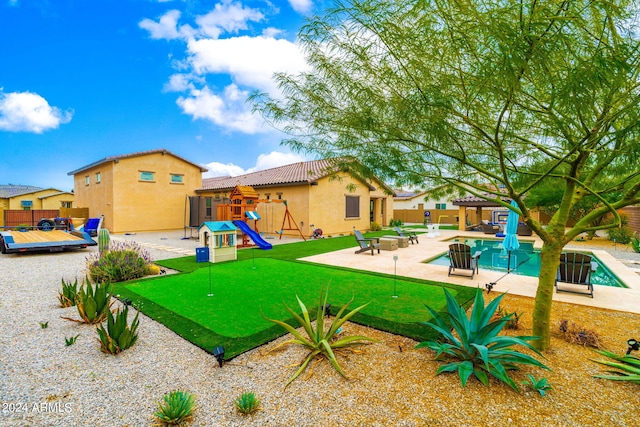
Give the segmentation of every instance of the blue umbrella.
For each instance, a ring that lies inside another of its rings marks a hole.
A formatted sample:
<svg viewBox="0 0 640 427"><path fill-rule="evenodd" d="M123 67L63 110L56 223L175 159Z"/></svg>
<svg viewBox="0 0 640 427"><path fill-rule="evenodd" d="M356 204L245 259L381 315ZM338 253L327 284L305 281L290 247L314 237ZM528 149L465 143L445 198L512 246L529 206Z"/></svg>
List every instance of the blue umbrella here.
<svg viewBox="0 0 640 427"><path fill-rule="evenodd" d="M505 229L505 235L503 243L503 247L508 253L508 273L510 270L510 256L512 251L517 251L520 245L517 236L517 232L519 216L517 212L510 210L509 212ZM515 201L510 202L513 208L519 209Z"/></svg>

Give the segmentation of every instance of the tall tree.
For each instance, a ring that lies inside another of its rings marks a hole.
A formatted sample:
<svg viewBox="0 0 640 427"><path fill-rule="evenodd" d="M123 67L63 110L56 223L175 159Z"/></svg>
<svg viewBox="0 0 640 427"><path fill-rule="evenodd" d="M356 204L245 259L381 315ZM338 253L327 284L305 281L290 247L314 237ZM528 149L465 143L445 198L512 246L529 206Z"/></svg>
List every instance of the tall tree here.
<svg viewBox="0 0 640 427"><path fill-rule="evenodd" d="M619 222L617 209L640 202L639 135L640 94L638 77L640 54L637 30L638 2L630 0L498 0L494 1L474 0L339 0L331 10L310 19L298 36L312 70L298 75L276 75L283 97L273 98L257 93L251 96L257 111L292 137L283 142L295 149L333 158L358 159L347 165L364 175L371 172L400 184L439 186L483 197L515 211L542 238L541 267L534 311L534 334L541 337L536 346L545 350L550 344L550 319L555 276L562 248L579 234L593 229L597 218L610 212ZM546 227L532 217L526 194L544 184L563 189L559 203ZM601 202L568 229L571 210L587 196ZM518 208L510 208L509 199L516 200Z"/></svg>

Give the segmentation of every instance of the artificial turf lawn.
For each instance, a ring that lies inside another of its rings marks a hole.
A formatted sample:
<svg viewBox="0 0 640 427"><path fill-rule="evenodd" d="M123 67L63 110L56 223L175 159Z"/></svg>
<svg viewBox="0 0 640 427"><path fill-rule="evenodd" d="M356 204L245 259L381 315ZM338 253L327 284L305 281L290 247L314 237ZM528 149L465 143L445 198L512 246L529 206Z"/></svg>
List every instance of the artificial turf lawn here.
<svg viewBox="0 0 640 427"><path fill-rule="evenodd" d="M425 303L437 309L445 306L445 300L441 286L447 286L462 305L468 305L473 297L475 289L399 277L395 280L398 298L393 298L394 276L319 265L296 261L297 258L354 246L353 236L273 246L273 250L267 251L248 249L238 251L239 261L213 264L195 262L194 256L160 261L158 264L187 273L131 282L115 284L115 292L122 298L129 298L148 316L160 322L181 336L207 351L218 345L224 345L227 359L275 339L285 332L283 328L264 319L261 315L295 324L283 303L300 312L295 297L297 293L310 311L318 305L322 285L329 285L329 300L334 314L354 296L350 309L371 302L362 312L353 317L353 321L379 329L407 336L420 341L434 338L434 332L421 323L430 319ZM368 236L388 233L383 231Z"/></svg>

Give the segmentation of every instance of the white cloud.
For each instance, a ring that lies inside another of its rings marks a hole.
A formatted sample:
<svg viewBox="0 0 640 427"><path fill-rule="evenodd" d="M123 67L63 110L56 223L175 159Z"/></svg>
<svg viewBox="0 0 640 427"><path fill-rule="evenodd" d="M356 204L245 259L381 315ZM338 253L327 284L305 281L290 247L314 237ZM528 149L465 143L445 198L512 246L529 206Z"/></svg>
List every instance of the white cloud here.
<svg viewBox="0 0 640 427"><path fill-rule="evenodd" d="M192 90L187 97L179 97L176 102L182 109L184 113L190 115L195 119L205 119L229 130L238 131L249 134L255 134L266 130L263 119L250 111L250 107L246 102L249 93L239 89L236 85L232 84L225 88L223 92L219 95L211 91L208 87Z"/></svg>
<svg viewBox="0 0 640 427"><path fill-rule="evenodd" d="M257 159L255 166L246 170L239 166L232 163L226 163L212 162L205 165L205 167L209 168L209 171L203 174L203 178L207 178L223 176L238 176L244 174L277 167L300 162L307 161L307 159L302 156L296 154L273 151L267 154L260 154Z"/></svg>
<svg viewBox="0 0 640 427"><path fill-rule="evenodd" d="M259 22L264 19L264 15L258 10L243 6L241 3L228 0L223 0L222 2L215 5L214 9L205 15L199 16L196 19L199 35L216 39L224 32L232 33L236 33L240 30L244 30L248 29L248 21Z"/></svg>
<svg viewBox="0 0 640 427"><path fill-rule="evenodd" d="M58 125L68 123L72 119L73 111L61 111L59 108L50 106L45 98L37 94L28 92L23 92L3 93L0 87L0 130L16 132L26 132L41 133L47 130L58 128Z"/></svg>
<svg viewBox="0 0 640 427"><path fill-rule="evenodd" d="M195 88L194 84L193 84L189 75L181 74L175 74L170 77L169 81L164 85L163 92L184 92L190 90L194 90Z"/></svg>
<svg viewBox="0 0 640 427"><path fill-rule="evenodd" d="M188 43L189 60L195 73L200 74L213 73L218 74L229 74L235 83L271 92L276 90L275 84L272 78L275 72L284 71L294 74L308 68L303 55L298 45L287 40L267 37L255 37L241 36L232 38L212 40L214 39L192 40Z"/></svg>
<svg viewBox="0 0 640 427"><path fill-rule="evenodd" d="M160 17L158 22L146 18L139 22L139 27L148 31L152 39L165 39L169 40L178 39L185 39L191 37L195 34L195 30L190 25L185 25L178 27L178 21L181 16L181 12L178 10L170 10Z"/></svg>
<svg viewBox="0 0 640 427"><path fill-rule="evenodd" d="M289 3L291 6L296 12L304 14L304 13L308 13L311 9L313 5L312 1L308 0L289 0Z"/></svg>

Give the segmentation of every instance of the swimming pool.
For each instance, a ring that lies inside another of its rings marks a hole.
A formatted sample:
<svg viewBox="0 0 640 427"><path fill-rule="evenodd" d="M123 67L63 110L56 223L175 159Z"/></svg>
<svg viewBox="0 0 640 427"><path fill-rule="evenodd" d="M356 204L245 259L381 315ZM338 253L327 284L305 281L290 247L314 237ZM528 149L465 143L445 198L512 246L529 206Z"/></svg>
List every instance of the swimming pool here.
<svg viewBox="0 0 640 427"><path fill-rule="evenodd" d="M502 240L467 238L454 238L451 242L465 243L471 247L471 252L482 251L479 262L479 268L494 271L501 271L506 273L509 264L511 267L510 274L538 277L540 269L540 251L533 249L533 242L520 242L520 248L516 251L512 251L511 256L503 249ZM596 285L626 288L627 286L619 279L595 256L589 254L596 263L598 268L591 274L591 282ZM426 262L429 264L449 266L449 259L446 252L435 258Z"/></svg>

